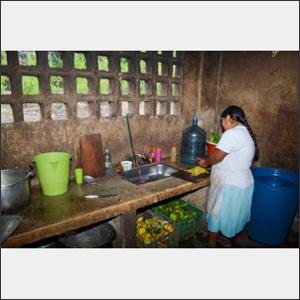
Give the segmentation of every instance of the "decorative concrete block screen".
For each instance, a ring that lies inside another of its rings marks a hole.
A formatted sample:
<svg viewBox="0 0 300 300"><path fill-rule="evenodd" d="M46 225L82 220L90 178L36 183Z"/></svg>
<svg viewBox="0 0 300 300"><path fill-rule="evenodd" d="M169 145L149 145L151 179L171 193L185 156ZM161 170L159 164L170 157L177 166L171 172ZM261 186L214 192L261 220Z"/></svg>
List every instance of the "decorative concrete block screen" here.
<svg viewBox="0 0 300 300"><path fill-rule="evenodd" d="M47 119L60 122L75 118L79 119L124 117L127 113L132 116L137 115L142 117L174 115L180 115L181 109L182 85L182 65L183 53L174 51L132 51L128 52L114 51L90 51L86 52L78 51L1 51L1 124L9 124L17 122L42 122Z"/></svg>

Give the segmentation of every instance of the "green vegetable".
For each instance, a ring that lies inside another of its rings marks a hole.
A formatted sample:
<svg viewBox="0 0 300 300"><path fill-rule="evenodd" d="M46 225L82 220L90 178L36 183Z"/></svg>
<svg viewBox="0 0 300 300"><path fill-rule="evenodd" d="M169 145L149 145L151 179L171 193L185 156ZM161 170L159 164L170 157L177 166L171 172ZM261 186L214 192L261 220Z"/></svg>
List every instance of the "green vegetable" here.
<svg viewBox="0 0 300 300"><path fill-rule="evenodd" d="M166 204L158 206L157 209L163 214L169 217L172 221L177 222L179 222L183 220L190 219L196 217L197 213L195 211L191 211L189 207L187 202L180 202L176 200Z"/></svg>
<svg viewBox="0 0 300 300"><path fill-rule="evenodd" d="M209 137L209 142L216 143L218 143L220 139L220 136L217 134L213 132Z"/></svg>

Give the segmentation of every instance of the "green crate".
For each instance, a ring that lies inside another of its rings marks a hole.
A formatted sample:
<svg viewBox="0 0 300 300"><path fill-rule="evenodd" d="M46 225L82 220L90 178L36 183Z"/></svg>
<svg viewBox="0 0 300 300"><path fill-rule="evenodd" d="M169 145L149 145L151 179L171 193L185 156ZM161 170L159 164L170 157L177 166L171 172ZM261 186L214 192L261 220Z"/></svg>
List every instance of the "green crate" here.
<svg viewBox="0 0 300 300"><path fill-rule="evenodd" d="M143 213L138 215L137 218L141 217L145 220L153 218L157 218L161 221L172 226L174 230L173 232L169 233L158 238L154 240L150 243L149 244L145 244L143 240L139 238L138 234L136 234L137 247L140 248L177 248L178 246L178 234L176 229L174 225L170 224L171 223L157 216L152 212L148 209L147 211Z"/></svg>
<svg viewBox="0 0 300 300"><path fill-rule="evenodd" d="M202 224L203 212L199 209L193 206L185 201L181 199L178 199L173 201L177 201L180 203L187 203L186 207L188 211L195 212L195 216L184 220L179 221L175 221L173 220L167 215L162 212L160 208L165 205L169 205L171 202L170 203L161 205L154 208L152 210L154 214L163 219L174 225L174 226L178 232L179 237L179 241L183 241L188 239L194 236L197 232L201 232L202 226Z"/></svg>

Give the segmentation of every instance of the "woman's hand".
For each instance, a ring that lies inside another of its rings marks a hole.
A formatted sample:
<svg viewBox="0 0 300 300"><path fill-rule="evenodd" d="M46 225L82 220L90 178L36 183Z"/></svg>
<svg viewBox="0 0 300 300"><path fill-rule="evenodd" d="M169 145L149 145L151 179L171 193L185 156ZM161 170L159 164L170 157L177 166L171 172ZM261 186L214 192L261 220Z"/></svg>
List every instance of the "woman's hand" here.
<svg viewBox="0 0 300 300"><path fill-rule="evenodd" d="M216 148L214 152L211 155L210 153L206 159L200 158L197 157L198 162L199 166L206 168L210 166L214 165L222 161L228 153L224 152L221 150Z"/></svg>
<svg viewBox="0 0 300 300"><path fill-rule="evenodd" d="M206 159L200 158L196 158L198 161L198 165L205 168L208 167L208 164Z"/></svg>

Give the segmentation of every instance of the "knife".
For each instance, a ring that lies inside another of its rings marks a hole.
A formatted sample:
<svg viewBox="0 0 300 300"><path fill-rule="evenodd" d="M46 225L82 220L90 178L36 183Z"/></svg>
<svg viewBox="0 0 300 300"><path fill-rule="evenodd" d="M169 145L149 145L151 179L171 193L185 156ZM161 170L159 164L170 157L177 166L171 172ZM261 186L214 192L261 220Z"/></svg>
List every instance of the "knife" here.
<svg viewBox="0 0 300 300"><path fill-rule="evenodd" d="M85 195L84 198L88 200L93 199L101 198L105 197L109 197L118 196L115 194L92 194L88 195Z"/></svg>

